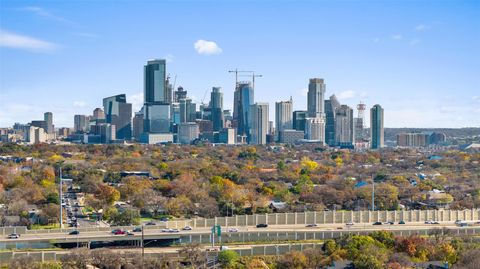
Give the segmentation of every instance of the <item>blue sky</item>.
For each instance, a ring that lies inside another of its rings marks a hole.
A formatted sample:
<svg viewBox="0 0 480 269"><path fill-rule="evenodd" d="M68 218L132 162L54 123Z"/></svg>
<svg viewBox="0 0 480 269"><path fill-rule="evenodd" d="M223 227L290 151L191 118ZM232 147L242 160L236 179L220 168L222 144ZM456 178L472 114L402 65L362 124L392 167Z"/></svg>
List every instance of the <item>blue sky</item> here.
<svg viewBox="0 0 480 269"><path fill-rule="evenodd" d="M169 58L167 68L172 77L177 76L176 85L182 85L199 103L207 90L207 102L212 86L223 86L225 108L232 108L234 76L226 71L236 68L255 71L264 76L256 81L255 101L270 103L270 119L274 121L274 102L288 99L293 95L294 109L306 109L306 91L309 77L320 77L326 80L328 96L336 94L342 103L354 106L361 100L369 107L377 103L385 108L385 127L480 127L480 1L202 1L15 1L1 0L0 5L0 126L9 126L16 122L26 122L42 118L45 111L53 111L55 126L73 126L73 114L91 114L94 108L101 107L102 98L121 93L127 94L127 99L138 109L142 103L143 80L143 66L149 58Z"/></svg>

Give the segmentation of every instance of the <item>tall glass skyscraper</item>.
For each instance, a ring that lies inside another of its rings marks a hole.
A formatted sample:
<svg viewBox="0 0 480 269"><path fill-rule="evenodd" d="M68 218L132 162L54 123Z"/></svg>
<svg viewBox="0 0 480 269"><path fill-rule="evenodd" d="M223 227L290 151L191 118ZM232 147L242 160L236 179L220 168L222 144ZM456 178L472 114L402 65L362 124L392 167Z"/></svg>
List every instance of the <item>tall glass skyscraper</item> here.
<svg viewBox="0 0 480 269"><path fill-rule="evenodd" d="M250 135L250 139L249 144L267 144L267 137L269 121L269 107L268 103L257 103L250 106L249 113L249 121L251 125L249 129Z"/></svg>
<svg viewBox="0 0 480 269"><path fill-rule="evenodd" d="M237 134L241 136L247 136L249 133L249 114L250 106L254 104L254 90L252 86L252 83L248 82L239 82L234 94L234 119L237 125Z"/></svg>
<svg viewBox="0 0 480 269"><path fill-rule="evenodd" d="M144 133L166 133L170 132L171 112L170 106L172 102L172 88L166 76L166 59L157 59L148 61L144 68Z"/></svg>
<svg viewBox="0 0 480 269"><path fill-rule="evenodd" d="M112 96L103 99L103 104L106 121L108 123L115 125L116 135L116 139L121 139L130 140L132 136L132 123L131 125L132 117L132 104L126 102L126 94L121 94L119 95Z"/></svg>
<svg viewBox="0 0 480 269"><path fill-rule="evenodd" d="M313 78L309 80L308 93L308 105L307 103L308 116L313 118L320 117L324 117L325 110L324 109L324 97L326 89L326 86L323 79L317 78Z"/></svg>
<svg viewBox="0 0 480 269"><path fill-rule="evenodd" d="M325 100L325 113L326 117L325 124L325 142L330 146L336 146L335 135L335 112L338 107L340 107L340 104L337 99L335 95L332 95L329 100Z"/></svg>
<svg viewBox="0 0 480 269"><path fill-rule="evenodd" d="M371 148L374 149L379 149L383 147L384 147L384 111L382 107L380 105L376 104L370 110L370 125L371 131L370 129L371 137Z"/></svg>
<svg viewBox="0 0 480 269"><path fill-rule="evenodd" d="M44 131L49 134L53 134L54 133L53 118L53 113L51 112L45 112L44 115L44 120L46 123L46 128L48 128Z"/></svg>
<svg viewBox="0 0 480 269"><path fill-rule="evenodd" d="M144 103L151 103L156 102L169 103L168 97L169 98L167 90L166 71L166 60L162 59L158 59L154 60L147 61L147 65L144 66Z"/></svg>
<svg viewBox="0 0 480 269"><path fill-rule="evenodd" d="M224 120L223 109L223 94L221 91L221 87L214 87L212 88L210 105L211 113L211 118L213 125L213 131L219 131L223 129Z"/></svg>
<svg viewBox="0 0 480 269"><path fill-rule="evenodd" d="M353 147L354 140L353 109L346 105L342 105L336 109L335 114L335 141L337 146L344 147Z"/></svg>

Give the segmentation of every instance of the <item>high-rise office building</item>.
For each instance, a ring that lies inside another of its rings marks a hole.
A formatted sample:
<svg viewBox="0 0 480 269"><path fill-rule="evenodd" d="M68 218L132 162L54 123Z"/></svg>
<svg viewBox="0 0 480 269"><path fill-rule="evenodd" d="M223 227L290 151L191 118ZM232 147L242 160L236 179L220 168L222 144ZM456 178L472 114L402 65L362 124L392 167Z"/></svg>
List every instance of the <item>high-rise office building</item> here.
<svg viewBox="0 0 480 269"><path fill-rule="evenodd" d="M254 103L254 90L251 82L239 82L234 93L234 112L233 117L235 124L234 124L237 128L237 136L247 136L249 133L248 126L249 128L249 112L250 108Z"/></svg>
<svg viewBox="0 0 480 269"><path fill-rule="evenodd" d="M249 144L267 144L267 139L269 120L269 107L268 103L257 103L250 106L249 112L250 132L250 139Z"/></svg>
<svg viewBox="0 0 480 269"><path fill-rule="evenodd" d="M181 99L179 103L180 117L180 121L181 123L190 122L195 122L196 116L196 104L192 102L192 99L188 98L184 99Z"/></svg>
<svg viewBox="0 0 480 269"><path fill-rule="evenodd" d="M380 105L376 104L370 110L370 128L371 144L371 148L374 149L379 149L383 147L384 147L384 111L382 107Z"/></svg>
<svg viewBox="0 0 480 269"><path fill-rule="evenodd" d="M169 103L168 98L167 88L166 73L166 60L162 59L158 59L154 60L149 60L144 67L144 104L157 102L164 103Z"/></svg>
<svg viewBox="0 0 480 269"><path fill-rule="evenodd" d="M353 113L353 109L346 105L342 105L336 109L335 114L335 140L337 146L346 147L352 147L354 142L354 130Z"/></svg>
<svg viewBox="0 0 480 269"><path fill-rule="evenodd" d="M334 146L336 145L335 136L335 112L338 107L340 107L340 104L337 99L335 95L331 95L333 96L330 96L329 100L325 100L325 116L326 114L325 121L325 142L330 146Z"/></svg>
<svg viewBox="0 0 480 269"><path fill-rule="evenodd" d="M103 99L103 104L106 121L106 123L110 123L111 125L115 125L116 139L130 140L132 136L132 103L127 103L125 94L121 94L119 95L112 96Z"/></svg>
<svg viewBox="0 0 480 269"><path fill-rule="evenodd" d="M155 103L150 103L144 106L144 133L169 133L171 128L170 129L171 115L171 109L169 104Z"/></svg>
<svg viewBox="0 0 480 269"><path fill-rule="evenodd" d="M317 141L321 143L325 143L325 121L323 117L319 117L315 118L306 118L305 133L305 139L313 141Z"/></svg>
<svg viewBox="0 0 480 269"><path fill-rule="evenodd" d="M105 115L104 111L100 108L95 108L95 110L93 112L93 120L105 120Z"/></svg>
<svg viewBox="0 0 480 269"><path fill-rule="evenodd" d="M197 123L193 122L183 122L185 123L180 123L178 126L178 143L183 144L189 144L199 137L199 127Z"/></svg>
<svg viewBox="0 0 480 269"><path fill-rule="evenodd" d="M214 87L212 88L210 105L211 119L213 123L213 130L215 131L219 131L223 129L224 125L223 104L223 94L221 91L221 87Z"/></svg>
<svg viewBox="0 0 480 269"><path fill-rule="evenodd" d="M53 134L54 132L53 117L53 113L51 112L45 112L44 115L44 120L46 123L46 128L45 130L47 134Z"/></svg>
<svg viewBox="0 0 480 269"><path fill-rule="evenodd" d="M41 128L45 131L46 134L47 126L47 122L43 120L33 120L35 121L31 121L30 126Z"/></svg>
<svg viewBox="0 0 480 269"><path fill-rule="evenodd" d="M133 118L133 136L136 141L139 141L142 133L144 132L144 118L143 111L141 111L134 114L136 115Z"/></svg>
<svg viewBox="0 0 480 269"><path fill-rule="evenodd" d="M276 141L280 141L279 133L284 130L293 128L292 116L293 102L292 98L289 99L291 100L276 102L275 105L275 137Z"/></svg>
<svg viewBox="0 0 480 269"><path fill-rule="evenodd" d="M89 131L88 129L89 117L85 115L74 115L74 132L77 133L84 133Z"/></svg>
<svg viewBox="0 0 480 269"><path fill-rule="evenodd" d="M306 111L294 111L293 114L293 129L297 130L298 131L305 131L305 120L308 116L308 112Z"/></svg>
<svg viewBox="0 0 480 269"><path fill-rule="evenodd" d="M325 110L324 109L324 97L326 89L326 86L323 79L317 78L313 78L309 80L308 93L308 106L307 104L308 116L311 118L324 117Z"/></svg>

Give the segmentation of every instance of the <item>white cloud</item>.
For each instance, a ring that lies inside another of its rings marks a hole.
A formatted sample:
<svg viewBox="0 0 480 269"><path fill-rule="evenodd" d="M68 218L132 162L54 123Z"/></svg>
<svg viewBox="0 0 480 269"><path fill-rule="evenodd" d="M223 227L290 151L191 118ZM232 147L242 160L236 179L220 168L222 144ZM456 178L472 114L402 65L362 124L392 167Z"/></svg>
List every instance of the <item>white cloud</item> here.
<svg viewBox="0 0 480 269"><path fill-rule="evenodd" d="M132 105L133 112L137 112L142 108L144 101L143 103L144 96L143 92L139 92L139 93L134 94L129 97L129 102L133 104Z"/></svg>
<svg viewBox="0 0 480 269"><path fill-rule="evenodd" d="M422 24L420 24L414 27L415 31L424 32L424 31L428 31L431 27L428 25Z"/></svg>
<svg viewBox="0 0 480 269"><path fill-rule="evenodd" d="M340 100L350 99L355 97L356 95L355 91L351 90L348 90L344 91L338 94L337 97Z"/></svg>
<svg viewBox="0 0 480 269"><path fill-rule="evenodd" d="M392 38L392 39L396 40L400 40L404 37L400 34L395 34L391 36Z"/></svg>
<svg viewBox="0 0 480 269"><path fill-rule="evenodd" d="M82 108L86 106L87 105L86 102L82 101L74 101L73 104L74 107L78 108Z"/></svg>
<svg viewBox="0 0 480 269"><path fill-rule="evenodd" d="M43 8L35 6L30 6L20 9L22 10L34 13L35 15L49 19L57 21L62 22L73 24L73 22L60 16L55 15L52 13Z"/></svg>
<svg viewBox="0 0 480 269"><path fill-rule="evenodd" d="M0 46L5 47L28 50L35 52L45 52L52 51L58 48L56 44L42 40L31 37L10 32L4 30L0 30Z"/></svg>
<svg viewBox="0 0 480 269"><path fill-rule="evenodd" d="M197 53L201 54L210 55L214 54L218 54L222 53L222 49L213 41L209 41L200 39L201 40L197 40L194 44L194 47L197 52Z"/></svg>

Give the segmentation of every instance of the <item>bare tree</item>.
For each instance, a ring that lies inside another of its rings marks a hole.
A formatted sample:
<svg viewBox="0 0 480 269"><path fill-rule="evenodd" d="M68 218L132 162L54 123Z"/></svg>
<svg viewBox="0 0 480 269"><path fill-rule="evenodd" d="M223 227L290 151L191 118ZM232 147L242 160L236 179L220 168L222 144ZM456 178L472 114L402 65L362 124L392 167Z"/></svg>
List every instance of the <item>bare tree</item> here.
<svg viewBox="0 0 480 269"><path fill-rule="evenodd" d="M183 246L181 250L179 250L180 255L185 255L185 260L191 264L192 268L200 268L205 261L205 256L202 252L200 246L201 245L197 243L193 243L191 244L187 244Z"/></svg>
<svg viewBox="0 0 480 269"><path fill-rule="evenodd" d="M61 257L62 267L62 268L67 269L85 269L90 263L90 250L89 250L85 248L81 248L73 250L71 252Z"/></svg>

